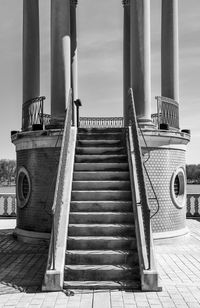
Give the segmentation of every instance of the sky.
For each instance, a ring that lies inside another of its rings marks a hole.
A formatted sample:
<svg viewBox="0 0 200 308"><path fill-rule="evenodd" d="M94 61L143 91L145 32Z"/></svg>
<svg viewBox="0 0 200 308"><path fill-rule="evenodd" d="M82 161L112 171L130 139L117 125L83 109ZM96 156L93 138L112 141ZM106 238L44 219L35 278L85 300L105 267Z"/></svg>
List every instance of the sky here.
<svg viewBox="0 0 200 308"><path fill-rule="evenodd" d="M79 97L82 101L81 116L122 116L122 89L123 80L122 67L123 7L120 0L79 0L77 8L78 52ZM21 130L22 90L22 0L0 0L0 109L0 139L1 143L0 150L0 158L15 159L15 148L10 139L10 130ZM180 87L180 123L181 129L191 129L191 141L187 148L186 160L188 164L200 164L200 105L199 101L200 95L200 0L179 0L179 65ZM40 26L41 88L40 95L46 96L45 111L50 113L50 4L51 0L40 0ZM161 20L161 0L151 0L151 74L152 96L152 113L156 112L156 105L155 96L161 94L160 49L161 42L160 38Z"/></svg>

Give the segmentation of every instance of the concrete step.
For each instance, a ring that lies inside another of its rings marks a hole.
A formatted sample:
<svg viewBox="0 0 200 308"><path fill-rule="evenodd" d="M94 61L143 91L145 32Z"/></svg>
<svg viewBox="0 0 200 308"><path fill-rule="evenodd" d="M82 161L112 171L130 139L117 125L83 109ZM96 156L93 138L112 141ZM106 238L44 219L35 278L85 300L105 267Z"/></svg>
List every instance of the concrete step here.
<svg viewBox="0 0 200 308"><path fill-rule="evenodd" d="M106 155L100 155L102 154L96 155L80 155L76 154L75 157L75 163L85 163L89 162L90 163L94 162L99 163L115 163L120 163L127 162L127 155L122 154L116 155L112 154Z"/></svg>
<svg viewBox="0 0 200 308"><path fill-rule="evenodd" d="M77 264L105 264L110 265L121 264L138 265L138 257L137 250L123 250L119 251L111 250L68 250L66 253L66 258L65 263L70 265Z"/></svg>
<svg viewBox="0 0 200 308"><path fill-rule="evenodd" d="M119 191L115 190L111 191L90 191L86 190L88 191L72 191L71 197L71 201L110 201L108 200L115 201L121 201L119 200L126 201L131 201L131 191Z"/></svg>
<svg viewBox="0 0 200 308"><path fill-rule="evenodd" d="M121 140L122 138L122 134L120 132L106 133L101 132L99 133L78 133L77 136L77 140Z"/></svg>
<svg viewBox="0 0 200 308"><path fill-rule="evenodd" d="M83 163L75 163L74 168L75 171L128 171L129 169L128 163L127 162L121 163L111 163L113 162L107 163L85 163L81 162Z"/></svg>
<svg viewBox="0 0 200 308"><path fill-rule="evenodd" d="M119 154L126 154L126 149L123 147L99 147L95 146L97 147L76 147L76 154L83 155L102 155Z"/></svg>
<svg viewBox="0 0 200 308"><path fill-rule="evenodd" d="M107 289L114 290L129 290L127 291L140 290L141 288L141 284L139 280L135 279L131 281L123 281L125 280L118 281L120 280L112 281L64 281L64 289L83 289L98 290L102 289L103 290Z"/></svg>
<svg viewBox="0 0 200 308"><path fill-rule="evenodd" d="M114 127L115 128L109 127L95 127L91 128L78 128L78 134L81 133L121 133L125 130L124 129L119 127L120 128Z"/></svg>
<svg viewBox="0 0 200 308"><path fill-rule="evenodd" d="M121 237L97 236L74 236L76 237L70 236L69 235L67 244L68 250L131 250L136 248L136 241L135 237Z"/></svg>
<svg viewBox="0 0 200 308"><path fill-rule="evenodd" d="M81 280L79 281L92 280L110 280L117 281L122 279L126 280L130 280L136 278L138 278L139 274L139 272L138 267L132 267L128 265L124 264L126 265L65 265L64 278L65 281L76 280L74 281Z"/></svg>
<svg viewBox="0 0 200 308"><path fill-rule="evenodd" d="M77 191L86 190L91 190L95 191L100 190L131 190L130 183L130 181L88 181L73 181L72 184L72 190L79 190Z"/></svg>
<svg viewBox="0 0 200 308"><path fill-rule="evenodd" d="M110 146L117 147L122 147L123 145L123 141L119 139L118 141L117 139L111 140L106 140L102 139L104 140L77 140L77 147L112 147Z"/></svg>
<svg viewBox="0 0 200 308"><path fill-rule="evenodd" d="M130 180L129 172L127 171L112 171L114 172L108 171L92 171L88 172L84 171L79 172L75 171L73 175L73 180L76 181L99 181L112 180L110 181L119 180Z"/></svg>
<svg viewBox="0 0 200 308"><path fill-rule="evenodd" d="M84 201L71 201L71 209L70 207L71 212L131 212L133 211L132 202L130 201Z"/></svg>
<svg viewBox="0 0 200 308"><path fill-rule="evenodd" d="M74 212L70 212L69 219L69 224L116 224L121 223L121 224L125 223L129 223L133 224L134 222L134 215L132 212L128 213L110 212Z"/></svg>
<svg viewBox="0 0 200 308"><path fill-rule="evenodd" d="M134 224L102 224L104 223L98 224L79 224L81 223L75 224L71 224L70 222L68 230L68 235L71 236L135 236L135 229Z"/></svg>

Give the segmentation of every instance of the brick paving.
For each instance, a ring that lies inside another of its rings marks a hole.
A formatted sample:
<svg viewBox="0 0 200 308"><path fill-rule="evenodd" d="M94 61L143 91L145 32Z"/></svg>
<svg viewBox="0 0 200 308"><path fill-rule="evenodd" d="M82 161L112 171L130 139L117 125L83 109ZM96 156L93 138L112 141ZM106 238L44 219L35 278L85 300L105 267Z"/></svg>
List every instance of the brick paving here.
<svg viewBox="0 0 200 308"><path fill-rule="evenodd" d="M165 240L165 242L157 242L155 247L157 258L158 268L163 288L163 292L147 292L103 291L78 290L74 292L74 296L67 296L62 292L44 293L39 291L46 263L47 255L47 247L41 247L16 242L12 237L12 230L0 230L0 308L61 308L148 308L183 308L187 307L192 308L200 307L200 222L196 221L188 220L187 223L190 230L190 235L176 239Z"/></svg>

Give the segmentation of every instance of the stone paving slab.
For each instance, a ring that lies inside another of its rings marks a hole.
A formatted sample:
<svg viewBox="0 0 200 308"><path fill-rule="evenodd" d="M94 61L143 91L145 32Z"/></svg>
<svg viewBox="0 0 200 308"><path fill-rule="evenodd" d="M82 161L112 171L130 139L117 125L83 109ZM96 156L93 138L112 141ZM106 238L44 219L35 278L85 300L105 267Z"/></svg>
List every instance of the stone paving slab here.
<svg viewBox="0 0 200 308"><path fill-rule="evenodd" d="M65 308L161 308L193 308L200 307L200 222L192 220L186 221L190 230L190 235L176 239L171 239L163 241L157 241L155 247L157 258L158 268L163 288L163 292L132 292L109 290L94 291L88 290L78 290L74 291L74 296L67 296L62 292L45 293L39 291L46 263L47 255L47 247L41 247L19 243L12 238L12 230L2 230L0 233L0 258L1 262L0 271L0 308Z"/></svg>

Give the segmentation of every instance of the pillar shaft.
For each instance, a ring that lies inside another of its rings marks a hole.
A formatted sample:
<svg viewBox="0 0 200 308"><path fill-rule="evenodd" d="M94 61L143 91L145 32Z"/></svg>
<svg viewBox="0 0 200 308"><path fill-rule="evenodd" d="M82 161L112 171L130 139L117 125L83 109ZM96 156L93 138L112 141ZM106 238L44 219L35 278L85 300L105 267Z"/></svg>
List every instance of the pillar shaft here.
<svg viewBox="0 0 200 308"><path fill-rule="evenodd" d="M39 47L39 13L38 0L24 0L23 3L23 104L27 101L40 95L40 70Z"/></svg>
<svg viewBox="0 0 200 308"><path fill-rule="evenodd" d="M77 51L77 36L76 17L76 12L77 0L71 0L71 42L71 53L72 77L72 82L71 80L72 85L73 97L74 100L78 99L78 70Z"/></svg>
<svg viewBox="0 0 200 308"><path fill-rule="evenodd" d="M132 0L130 8L131 10L131 60L131 85L133 89L137 117L140 122L146 123L151 122L151 88L150 55L150 0Z"/></svg>
<svg viewBox="0 0 200 308"><path fill-rule="evenodd" d="M168 97L177 101L179 100L179 83L178 72L179 68L178 61L178 0L162 0L162 22L161 55L161 70L162 80L161 84L162 90L162 96Z"/></svg>
<svg viewBox="0 0 200 308"><path fill-rule="evenodd" d="M124 16L123 37L123 108L124 122L125 126L127 126L129 122L129 110L128 106L129 104L128 91L131 85L130 80L130 2L129 0L125 0L121 3L123 3L124 9Z"/></svg>
<svg viewBox="0 0 200 308"><path fill-rule="evenodd" d="M70 31L70 0L51 0L51 115L53 119L63 119L65 115L65 111L68 97L69 90L71 87L71 54Z"/></svg>

